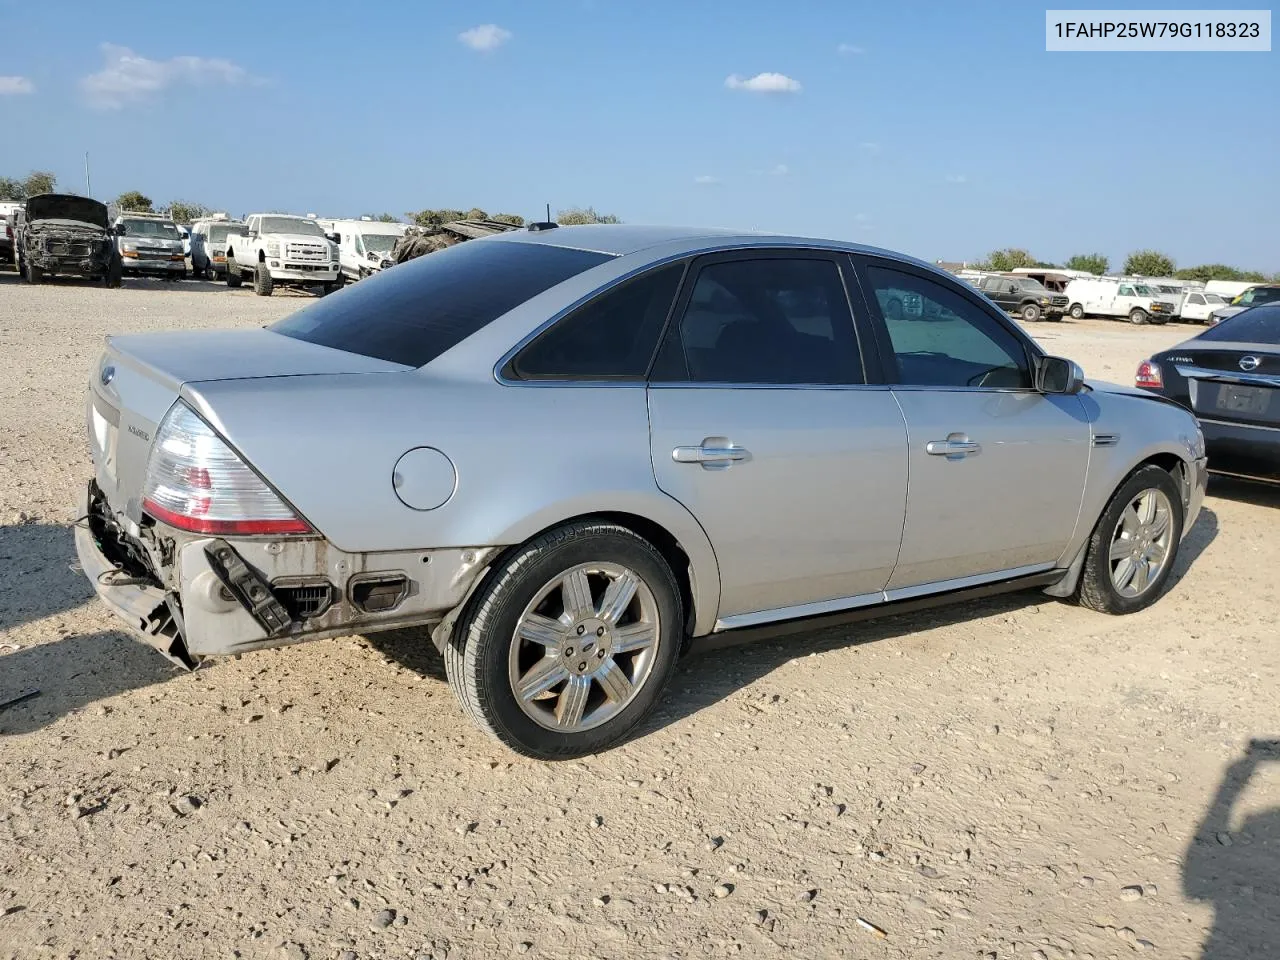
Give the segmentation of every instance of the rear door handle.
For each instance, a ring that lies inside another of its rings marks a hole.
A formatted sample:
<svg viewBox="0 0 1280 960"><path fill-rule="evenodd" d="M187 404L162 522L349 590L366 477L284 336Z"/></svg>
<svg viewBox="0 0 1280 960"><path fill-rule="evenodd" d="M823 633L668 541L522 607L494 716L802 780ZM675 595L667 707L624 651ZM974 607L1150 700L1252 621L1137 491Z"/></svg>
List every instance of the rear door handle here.
<svg viewBox="0 0 1280 960"><path fill-rule="evenodd" d="M727 437L707 437L697 446L676 446L672 452L672 459L679 463L700 463L704 469L725 469L734 463L749 460L751 456L749 450L732 443Z"/></svg>
<svg viewBox="0 0 1280 960"><path fill-rule="evenodd" d="M974 455L981 451L981 444L970 440L966 435L960 433L951 433L946 440L938 441L931 441L926 444L926 452L932 456L942 456L952 460L962 459L967 456Z"/></svg>

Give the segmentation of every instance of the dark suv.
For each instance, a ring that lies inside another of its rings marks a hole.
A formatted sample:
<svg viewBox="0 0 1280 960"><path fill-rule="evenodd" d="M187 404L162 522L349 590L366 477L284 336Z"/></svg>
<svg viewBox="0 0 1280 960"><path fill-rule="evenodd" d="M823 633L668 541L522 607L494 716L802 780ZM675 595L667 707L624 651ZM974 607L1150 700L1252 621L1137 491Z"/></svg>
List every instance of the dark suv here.
<svg viewBox="0 0 1280 960"><path fill-rule="evenodd" d="M976 281L974 285L1002 309L1026 322L1035 322L1044 318L1060 320L1067 309L1068 299L1065 295L1053 293L1037 280L1024 276L986 275Z"/></svg>
<svg viewBox="0 0 1280 960"><path fill-rule="evenodd" d="M28 199L24 210L16 210L14 225L15 257L19 272L28 283L40 283L46 276L77 276L104 281L108 287L120 287L122 274L120 257L116 250L106 206L97 200L73 195L43 194Z"/></svg>

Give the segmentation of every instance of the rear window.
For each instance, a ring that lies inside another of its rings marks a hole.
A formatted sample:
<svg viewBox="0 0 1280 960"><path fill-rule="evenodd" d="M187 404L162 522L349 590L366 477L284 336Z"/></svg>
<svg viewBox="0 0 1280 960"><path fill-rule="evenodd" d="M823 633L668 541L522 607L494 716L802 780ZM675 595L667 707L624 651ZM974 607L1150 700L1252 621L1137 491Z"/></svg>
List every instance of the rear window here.
<svg viewBox="0 0 1280 960"><path fill-rule="evenodd" d="M275 332L315 344L411 366L423 366L518 305L568 279L611 259L611 255L538 243L468 241L395 266L319 301L271 326Z"/></svg>
<svg viewBox="0 0 1280 960"><path fill-rule="evenodd" d="M1275 344L1280 346L1280 305L1267 305L1248 309L1211 327L1199 335L1198 339L1209 341L1222 341L1242 343Z"/></svg>

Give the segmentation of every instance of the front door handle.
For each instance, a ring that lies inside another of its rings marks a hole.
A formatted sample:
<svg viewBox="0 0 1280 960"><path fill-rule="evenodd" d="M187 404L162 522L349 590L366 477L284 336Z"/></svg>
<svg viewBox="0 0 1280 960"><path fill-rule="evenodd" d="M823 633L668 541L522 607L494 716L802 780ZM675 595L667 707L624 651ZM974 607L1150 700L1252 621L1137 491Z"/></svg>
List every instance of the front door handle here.
<svg viewBox="0 0 1280 960"><path fill-rule="evenodd" d="M700 463L704 469L724 469L737 462L750 460L750 452L744 448L732 443L727 437L706 437L699 446L676 446L672 452L672 459L679 463Z"/></svg>
<svg viewBox="0 0 1280 960"><path fill-rule="evenodd" d="M926 444L926 452L932 456L943 456L950 460L962 459L967 456L974 455L981 451L981 444L970 440L964 433L952 433L944 441L931 441Z"/></svg>

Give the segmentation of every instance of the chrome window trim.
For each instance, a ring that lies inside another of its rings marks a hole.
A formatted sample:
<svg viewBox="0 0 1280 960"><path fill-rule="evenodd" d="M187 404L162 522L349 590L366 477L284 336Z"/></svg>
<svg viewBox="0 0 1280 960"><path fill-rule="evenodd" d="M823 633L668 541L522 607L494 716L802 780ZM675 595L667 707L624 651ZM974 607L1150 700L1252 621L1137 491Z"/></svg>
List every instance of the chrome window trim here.
<svg viewBox="0 0 1280 960"><path fill-rule="evenodd" d="M499 358L493 369L494 380L502 385L519 387L648 386L646 379L586 380L515 380L503 376L502 371L515 355L547 329L583 305L643 273L681 261L691 261L708 255L766 251L807 251L832 257L848 256L856 251L842 244L816 245L811 241L798 242L775 239L763 239L758 243L733 244L713 243L684 250L660 259L649 261L585 295L540 324ZM892 262L911 265L910 261L893 259L885 254L876 254ZM862 350L854 318L854 338ZM677 290L677 303L684 284ZM760 385L765 386L802 386L798 385ZM842 273L842 283L849 292ZM851 315L854 307L850 298Z"/></svg>

